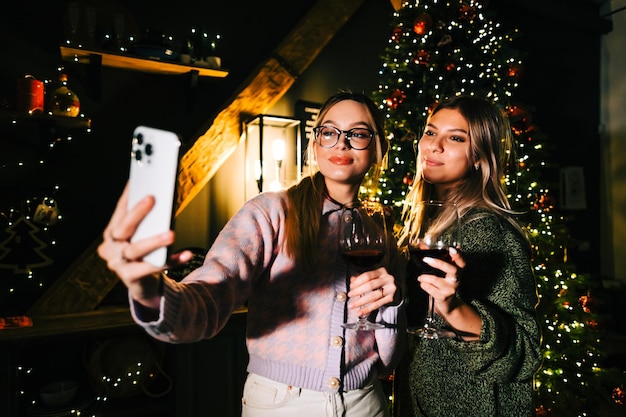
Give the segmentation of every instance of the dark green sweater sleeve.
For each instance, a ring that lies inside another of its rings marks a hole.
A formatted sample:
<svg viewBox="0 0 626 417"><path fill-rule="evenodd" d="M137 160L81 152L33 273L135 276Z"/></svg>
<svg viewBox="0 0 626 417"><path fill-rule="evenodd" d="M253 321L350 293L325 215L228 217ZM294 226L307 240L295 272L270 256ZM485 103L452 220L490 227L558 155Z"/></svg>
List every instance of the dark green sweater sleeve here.
<svg viewBox="0 0 626 417"><path fill-rule="evenodd" d="M535 308L538 300L537 289L532 268L530 246L522 234L506 220L484 209L475 209L462 218L462 243L460 251L466 262L466 267L460 272L457 296L474 307L480 315L482 322L480 338L476 341L465 341L459 338L434 340L410 338L409 355L397 370L399 402L403 415L426 417L504 416L513 417L532 417L535 413L532 394L532 377L540 365L541 336ZM440 316L435 315L436 325L443 327L448 325ZM410 295L415 296L420 292L413 290Z"/></svg>
<svg viewBox="0 0 626 417"><path fill-rule="evenodd" d="M528 380L537 369L540 359L540 332L535 309L537 302L537 289L532 269L529 243L511 224L495 215L479 212L473 214L464 224L462 232L463 236L461 252L468 265L462 273L458 296L476 308L482 319L482 328L479 342L469 342L455 341L458 352L468 367L468 371L488 380L501 381L517 381Z"/></svg>

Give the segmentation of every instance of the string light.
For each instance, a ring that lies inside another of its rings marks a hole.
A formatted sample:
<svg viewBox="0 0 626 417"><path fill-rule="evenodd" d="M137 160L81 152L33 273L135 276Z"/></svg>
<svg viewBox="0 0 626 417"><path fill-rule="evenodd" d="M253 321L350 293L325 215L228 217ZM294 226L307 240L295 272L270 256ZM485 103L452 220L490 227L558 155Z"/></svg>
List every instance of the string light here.
<svg viewBox="0 0 626 417"><path fill-rule="evenodd" d="M59 243L52 232L56 224L65 220L57 205L56 197L62 189L60 184L51 182L47 175L55 168L48 162L59 158L55 154L65 146L73 143L75 139L74 129L78 127L86 133L90 134L90 122L81 115L68 122L60 120L61 125L54 124L60 119L44 115L15 114L10 121L11 129L8 133L9 137L14 133L18 139L23 125L28 129L30 125L42 123L54 125L49 131L48 142L33 150L28 156L37 155L37 158L7 158L0 166L0 178L32 178L35 174L45 177L33 187L33 192L6 196L0 203L0 268L6 275L0 287L0 304L3 315L23 314L25 310L51 282L50 278L40 272L42 268L53 264L54 260L49 254ZM62 123L68 123L69 129Z"/></svg>

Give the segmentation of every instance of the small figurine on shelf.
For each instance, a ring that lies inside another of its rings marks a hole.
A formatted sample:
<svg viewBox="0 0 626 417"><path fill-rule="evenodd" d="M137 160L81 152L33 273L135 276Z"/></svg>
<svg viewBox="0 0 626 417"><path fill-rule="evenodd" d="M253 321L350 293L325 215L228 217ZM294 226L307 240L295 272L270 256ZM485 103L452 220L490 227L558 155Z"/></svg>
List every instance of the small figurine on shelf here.
<svg viewBox="0 0 626 417"><path fill-rule="evenodd" d="M80 107L80 100L75 92L68 88L67 83L68 79L66 73L60 69L59 80L60 85L50 94L48 103L49 105L49 113L56 116L61 116L76 117L79 115Z"/></svg>
<svg viewBox="0 0 626 417"><path fill-rule="evenodd" d="M183 41L180 50L179 58L181 63L188 65L192 63L192 57L194 57L194 39L190 36L186 36Z"/></svg>
<svg viewBox="0 0 626 417"><path fill-rule="evenodd" d="M212 34L205 30L193 28L191 30L192 54L192 58L191 60L194 65L216 69L221 69L221 58L216 53L217 48L221 38L221 34Z"/></svg>

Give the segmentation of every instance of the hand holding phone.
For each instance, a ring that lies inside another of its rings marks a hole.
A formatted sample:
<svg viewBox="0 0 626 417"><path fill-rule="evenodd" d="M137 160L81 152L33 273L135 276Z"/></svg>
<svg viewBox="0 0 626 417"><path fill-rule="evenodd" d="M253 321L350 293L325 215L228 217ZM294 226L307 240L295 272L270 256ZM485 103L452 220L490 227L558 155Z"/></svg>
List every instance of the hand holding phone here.
<svg viewBox="0 0 626 417"><path fill-rule="evenodd" d="M145 126L138 126L133 132L129 177L129 190L128 209L134 207L137 202L147 195L152 195L155 199L155 205L138 227L130 241L134 241L164 233L173 227L173 217L179 158L179 152L181 143L179 137L173 132ZM168 254L168 248L162 247L145 256L143 260L159 267L165 266Z"/></svg>

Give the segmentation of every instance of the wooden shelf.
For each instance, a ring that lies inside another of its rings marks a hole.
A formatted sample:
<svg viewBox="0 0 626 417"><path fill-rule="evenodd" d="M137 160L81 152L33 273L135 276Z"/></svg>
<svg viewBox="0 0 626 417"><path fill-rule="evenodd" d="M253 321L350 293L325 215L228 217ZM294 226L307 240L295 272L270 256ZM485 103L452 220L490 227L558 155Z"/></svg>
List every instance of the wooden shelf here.
<svg viewBox="0 0 626 417"><path fill-rule="evenodd" d="M0 343L7 341L20 341L45 337L80 333L92 331L134 327L138 326L131 318L129 307L125 306L119 307L106 307L96 310L88 312L46 316L44 317L32 317L33 325L29 327L25 327L6 329L0 330ZM247 308L242 307L234 311L233 315L247 313Z"/></svg>
<svg viewBox="0 0 626 417"><path fill-rule="evenodd" d="M29 327L24 327L0 330L0 342L8 341L12 340L16 341L49 336L64 335L92 330L103 329L122 328L136 325L132 320L128 307L111 307L84 313L70 314L32 318L33 325Z"/></svg>
<svg viewBox="0 0 626 417"><path fill-rule="evenodd" d="M169 74L183 74L197 72L199 76L222 78L228 76L228 71L225 70L194 66L177 63L113 53L60 46L63 61L88 64L92 63L92 56L101 56L101 66L152 73Z"/></svg>
<svg viewBox="0 0 626 417"><path fill-rule="evenodd" d="M47 122L63 128L81 128L86 129L91 127L91 121L89 118L81 117L57 116L44 113L35 113L31 114L26 112L10 111L0 110L0 123L7 124L7 123L16 124L28 121L41 122Z"/></svg>

